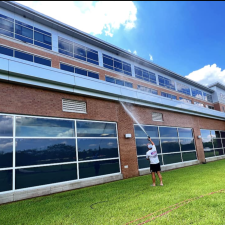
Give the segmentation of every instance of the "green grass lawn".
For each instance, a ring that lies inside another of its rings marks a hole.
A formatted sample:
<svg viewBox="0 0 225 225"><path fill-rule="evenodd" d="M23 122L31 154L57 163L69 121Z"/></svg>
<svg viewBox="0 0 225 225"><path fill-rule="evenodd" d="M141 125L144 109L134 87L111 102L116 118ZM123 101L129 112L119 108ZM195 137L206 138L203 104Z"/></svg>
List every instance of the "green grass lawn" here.
<svg viewBox="0 0 225 225"><path fill-rule="evenodd" d="M66 192L3 205L0 206L0 225L11 224L101 224L124 224L180 202L185 200L203 195L206 195L182 206L148 223L151 224L225 224L225 193L218 193L211 195L206 194L223 189L225 189L225 160L183 168L162 173L164 182L164 186L150 187L151 179L150 175L142 176L96 186ZM165 212L173 208L169 208L153 215L137 221L131 224L139 224ZM160 185L158 179L156 184Z"/></svg>

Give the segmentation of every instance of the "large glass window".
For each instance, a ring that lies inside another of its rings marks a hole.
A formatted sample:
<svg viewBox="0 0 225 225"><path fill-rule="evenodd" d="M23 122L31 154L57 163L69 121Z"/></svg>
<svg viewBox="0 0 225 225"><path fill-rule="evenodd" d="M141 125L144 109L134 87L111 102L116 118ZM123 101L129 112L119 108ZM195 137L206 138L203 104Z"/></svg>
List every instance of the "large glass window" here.
<svg viewBox="0 0 225 225"><path fill-rule="evenodd" d="M84 61L89 62L94 64L99 65L98 52L98 51L86 47L73 42L61 37L59 37L58 40L58 52L68 56Z"/></svg>
<svg viewBox="0 0 225 225"><path fill-rule="evenodd" d="M74 66L63 63L60 63L60 69L70 72L71 72L81 75L91 77L97 79L99 79L99 74L95 72L92 72L82 68L83 69L76 67L74 67Z"/></svg>
<svg viewBox="0 0 225 225"><path fill-rule="evenodd" d="M112 57L105 54L103 54L103 66L106 68L119 72L123 73L127 75L132 76L131 71L131 64L125 62L118 59Z"/></svg>
<svg viewBox="0 0 225 225"><path fill-rule="evenodd" d="M170 89L175 90L175 82L172 80L165 77L159 75L158 77L159 81L159 85Z"/></svg>
<svg viewBox="0 0 225 225"><path fill-rule="evenodd" d="M137 85L137 89L142 91L154 94L158 95L158 91L154 89L139 85Z"/></svg>
<svg viewBox="0 0 225 225"><path fill-rule="evenodd" d="M28 61L40 64L51 67L51 60L46 58L45 58L25 52L3 46L0 45L0 54L6 55L17 58Z"/></svg>
<svg viewBox="0 0 225 225"><path fill-rule="evenodd" d="M212 95L210 94L206 94L208 93L203 92L203 100L207 101L212 103L213 102L212 97Z"/></svg>
<svg viewBox="0 0 225 225"><path fill-rule="evenodd" d="M129 82L118 79L111 77L105 76L105 80L108 82L117 84L118 85L125 86L131 88L133 88L133 84Z"/></svg>
<svg viewBox="0 0 225 225"><path fill-rule="evenodd" d="M201 133L203 146L205 155L206 158L220 155L223 155L225 152L224 153L225 143L224 133L223 131L209 130L201 129Z"/></svg>
<svg viewBox="0 0 225 225"><path fill-rule="evenodd" d="M5 36L13 37L24 42L30 43L47 49L52 49L52 37L51 33L45 31L22 22L6 16L1 14L0 15L0 34L7 35Z"/></svg>
<svg viewBox="0 0 225 225"><path fill-rule="evenodd" d="M202 97L202 91L192 88L192 96L200 99L204 99Z"/></svg>
<svg viewBox="0 0 225 225"><path fill-rule="evenodd" d="M196 160L197 156L196 155L196 150L193 135L193 130L190 128L163 127L160 126L142 125L142 127L147 133L151 138L154 143L155 144L159 159L161 165L165 165L174 163L178 163L192 160ZM134 127L135 131L136 145L137 150L138 162L139 169L149 168L149 162L146 158L146 153L148 150L147 145L148 141L145 133L140 126L136 125Z"/></svg>
<svg viewBox="0 0 225 225"><path fill-rule="evenodd" d="M167 93L163 92L161 92L161 96L165 97L170 99L177 100L177 96Z"/></svg>
<svg viewBox="0 0 225 225"><path fill-rule="evenodd" d="M156 76L155 74L151 72L135 66L134 68L135 70L135 77L146 81L149 82L156 84Z"/></svg>
<svg viewBox="0 0 225 225"><path fill-rule="evenodd" d="M190 99L186 99L182 97L179 97L179 100L185 103L187 103L191 104L192 103Z"/></svg>
<svg viewBox="0 0 225 225"><path fill-rule="evenodd" d="M31 187L81 179L91 177L116 173L120 173L120 166L117 130L115 122L103 122L69 119L64 119L48 118L29 116L7 115L0 114L0 192L9 191ZM12 171L15 171L15 177L13 175ZM15 188L12 186L15 182Z"/></svg>
<svg viewBox="0 0 225 225"><path fill-rule="evenodd" d="M187 86L183 84L179 83L177 83L177 91L184 94L189 95L190 95L190 88Z"/></svg>

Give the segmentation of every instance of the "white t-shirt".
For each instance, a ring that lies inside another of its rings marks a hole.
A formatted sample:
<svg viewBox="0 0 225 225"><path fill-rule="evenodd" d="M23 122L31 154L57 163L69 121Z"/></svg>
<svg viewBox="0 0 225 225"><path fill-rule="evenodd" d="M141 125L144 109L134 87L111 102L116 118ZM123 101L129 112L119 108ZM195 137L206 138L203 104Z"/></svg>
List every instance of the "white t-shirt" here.
<svg viewBox="0 0 225 225"><path fill-rule="evenodd" d="M159 163L159 161L156 148L155 145L153 145L151 150L147 151L146 154L146 159L150 159L150 164L155 164Z"/></svg>

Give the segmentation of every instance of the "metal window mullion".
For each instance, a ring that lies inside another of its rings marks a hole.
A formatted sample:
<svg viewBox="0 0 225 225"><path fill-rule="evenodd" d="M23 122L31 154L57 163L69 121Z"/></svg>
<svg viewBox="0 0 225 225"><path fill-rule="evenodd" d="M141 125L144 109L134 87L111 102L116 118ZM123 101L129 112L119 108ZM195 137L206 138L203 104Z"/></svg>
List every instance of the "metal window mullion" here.
<svg viewBox="0 0 225 225"><path fill-rule="evenodd" d="M120 174L122 170L121 167L120 153L119 146L119 140L118 135L117 122L116 124L116 129L117 135L116 139L117 139L118 153L119 162Z"/></svg>
<svg viewBox="0 0 225 225"><path fill-rule="evenodd" d="M183 163L183 157L181 149L180 137L179 136L178 127L176 128L177 130L178 140L180 149L181 159Z"/></svg>
<svg viewBox="0 0 225 225"><path fill-rule="evenodd" d="M78 145L77 141L78 143L77 138L77 120L74 120L75 126L75 135L76 149L76 156L77 170L77 180L81 179L79 177L79 171L78 156Z"/></svg>
<svg viewBox="0 0 225 225"><path fill-rule="evenodd" d="M159 126L157 126L158 130L159 139L161 151L162 162L164 166L164 160L162 150L162 146L160 133L159 128Z"/></svg>
<svg viewBox="0 0 225 225"><path fill-rule="evenodd" d="M13 179L12 190L15 191L15 178L16 180L15 175L16 159L16 151L15 153L16 149L16 145L15 147L16 143L15 141L16 129L16 116L13 116Z"/></svg>

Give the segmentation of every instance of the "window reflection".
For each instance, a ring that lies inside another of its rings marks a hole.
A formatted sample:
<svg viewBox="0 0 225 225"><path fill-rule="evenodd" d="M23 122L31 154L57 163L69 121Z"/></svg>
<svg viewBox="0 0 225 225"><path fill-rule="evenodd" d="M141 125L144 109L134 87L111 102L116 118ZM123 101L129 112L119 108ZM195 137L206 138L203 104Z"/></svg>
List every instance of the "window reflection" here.
<svg viewBox="0 0 225 225"><path fill-rule="evenodd" d="M79 174L80 178L85 178L90 177L103 175L108 174L116 173L120 172L119 164L119 160L117 159L113 160L99 161L83 163L79 163Z"/></svg>
<svg viewBox="0 0 225 225"><path fill-rule="evenodd" d="M77 165L75 164L68 164L66 165L60 165L41 167L32 168L18 169L16 171L16 179L15 181L16 189L26 188L36 186L43 185L60 182L68 181L77 179Z"/></svg>
<svg viewBox="0 0 225 225"><path fill-rule="evenodd" d="M196 152L186 152L182 153L182 155L183 161L196 160Z"/></svg>
<svg viewBox="0 0 225 225"><path fill-rule="evenodd" d="M79 161L84 160L94 160L106 158L113 158L118 157L118 147L117 140L115 139L79 139L77 140L78 144L78 155Z"/></svg>
<svg viewBox="0 0 225 225"><path fill-rule="evenodd" d="M215 150L205 149L204 148L205 157L208 158L206 157L211 157L215 156L214 151Z"/></svg>
<svg viewBox="0 0 225 225"><path fill-rule="evenodd" d="M188 151L195 150L194 140L192 139L180 139L181 149L181 151Z"/></svg>
<svg viewBox="0 0 225 225"><path fill-rule="evenodd" d="M7 170L5 171L0 171L0 192L7 191L13 190L12 189L12 170Z"/></svg>
<svg viewBox="0 0 225 225"><path fill-rule="evenodd" d="M180 150L180 146L179 145L178 139L161 139L161 141L162 153L177 152L181 151Z"/></svg>
<svg viewBox="0 0 225 225"><path fill-rule="evenodd" d="M13 121L12 116L4 116L0 115L0 136L7 137L12 137L13 135Z"/></svg>
<svg viewBox="0 0 225 225"><path fill-rule="evenodd" d="M209 138L202 138L203 146L204 149L212 149L213 148L212 141L211 137L207 137Z"/></svg>
<svg viewBox="0 0 225 225"><path fill-rule="evenodd" d="M193 137L192 130L191 128L178 128L179 136L180 137L188 137L192 138Z"/></svg>
<svg viewBox="0 0 225 225"><path fill-rule="evenodd" d="M224 154L223 149L216 149L215 152L215 156L223 155Z"/></svg>
<svg viewBox="0 0 225 225"><path fill-rule="evenodd" d="M0 139L0 168L5 168L14 166L12 165L13 151L13 139L9 138L11 139Z"/></svg>
<svg viewBox="0 0 225 225"><path fill-rule="evenodd" d="M154 126L143 126L144 129L150 137L158 137L158 127ZM142 129L137 125L134 126L135 132L135 137L146 137L147 139L146 135Z"/></svg>
<svg viewBox="0 0 225 225"><path fill-rule="evenodd" d="M77 121L77 136L80 137L117 137L116 126L116 124L112 123L91 122L86 121Z"/></svg>
<svg viewBox="0 0 225 225"><path fill-rule="evenodd" d="M35 165L55 163L75 161L76 160L76 156L75 139L16 139L16 166L22 166Z"/></svg>
<svg viewBox="0 0 225 225"><path fill-rule="evenodd" d="M138 163L139 169L148 168L149 168L150 164L149 160L146 159L146 156L142 156L144 157L138 157ZM161 165L162 165L162 156L160 155L158 155L159 160Z"/></svg>
<svg viewBox="0 0 225 225"><path fill-rule="evenodd" d="M164 162L165 166L167 164L177 163L182 161L181 159L181 155L180 153L176 153L174 154L164 154L163 157Z"/></svg>
<svg viewBox="0 0 225 225"><path fill-rule="evenodd" d="M159 127L160 135L160 137L178 137L177 130L177 128L167 127Z"/></svg>
<svg viewBox="0 0 225 225"><path fill-rule="evenodd" d="M74 137L74 129L75 131L74 125L74 121L67 120L47 119L43 118L27 117L16 117L16 136L25 137Z"/></svg>
<svg viewBox="0 0 225 225"><path fill-rule="evenodd" d="M137 151L137 155L146 155L146 153L148 150L147 145L149 141L146 139L136 139L136 145ZM158 154L162 153L161 152L160 142L159 139L152 139L152 140L154 143L156 147L157 151Z"/></svg>
<svg viewBox="0 0 225 225"><path fill-rule="evenodd" d="M222 144L221 139L213 139L213 144L214 148L221 148L222 146Z"/></svg>

